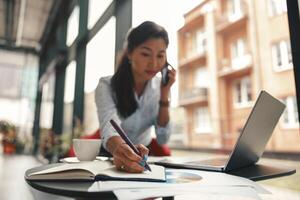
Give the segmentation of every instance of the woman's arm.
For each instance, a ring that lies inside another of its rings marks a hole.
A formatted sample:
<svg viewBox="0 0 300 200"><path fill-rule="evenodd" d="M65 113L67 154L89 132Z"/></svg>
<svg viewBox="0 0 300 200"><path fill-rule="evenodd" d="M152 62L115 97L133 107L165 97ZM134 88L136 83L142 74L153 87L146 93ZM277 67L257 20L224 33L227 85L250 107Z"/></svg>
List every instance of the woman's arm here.
<svg viewBox="0 0 300 200"><path fill-rule="evenodd" d="M169 120L170 122L169 110L169 106L170 102L169 101L170 89L173 83L175 82L176 72L173 68L172 70L169 70L169 79L168 84L164 86L161 83L161 92L159 104L159 110L157 120L155 124L155 130L157 141L159 144L163 144L167 143L168 140L171 133L170 130L170 125Z"/></svg>
<svg viewBox="0 0 300 200"><path fill-rule="evenodd" d="M117 123L121 123L121 119L118 115L115 103L112 96L112 91L110 85L110 79L107 77L105 77L100 79L99 83L96 89L95 96L95 101L97 108L97 114L98 116L101 133L102 144L105 149L109 151L107 147L107 142L110 138L114 136L118 136L118 133L113 129L109 123L109 120L114 119Z"/></svg>
<svg viewBox="0 0 300 200"><path fill-rule="evenodd" d="M102 143L103 147L113 155L114 159L114 164L116 165L117 169L135 173L142 172L144 171L144 167L139 164L142 160L141 156L134 153L129 146L128 146L114 129L109 122L112 118L119 124L121 124L121 120L118 115L115 103L112 97L112 92L109 79L105 78L101 78L97 87L96 92L95 99L97 107L97 112L99 120L101 132L102 139ZM141 145L136 145L142 155L148 155L148 150L145 146Z"/></svg>
<svg viewBox="0 0 300 200"><path fill-rule="evenodd" d="M169 80L167 85L163 86L161 83L161 92L159 104L159 111L158 115L157 122L158 125L163 127L167 125L169 121L169 103L170 105L169 99L170 91L171 87L175 81L176 73L175 69L172 68L172 70L169 70L168 77L169 75Z"/></svg>

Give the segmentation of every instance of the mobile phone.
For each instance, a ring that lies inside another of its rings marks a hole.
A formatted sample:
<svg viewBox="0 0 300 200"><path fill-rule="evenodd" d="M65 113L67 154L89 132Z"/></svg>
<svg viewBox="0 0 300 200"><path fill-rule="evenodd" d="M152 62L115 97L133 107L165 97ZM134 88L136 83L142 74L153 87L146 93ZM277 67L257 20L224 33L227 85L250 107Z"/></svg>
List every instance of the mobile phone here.
<svg viewBox="0 0 300 200"><path fill-rule="evenodd" d="M167 85L169 80L168 74L169 72L168 68L169 64L167 61L165 65L161 71L162 79L162 83L163 85Z"/></svg>

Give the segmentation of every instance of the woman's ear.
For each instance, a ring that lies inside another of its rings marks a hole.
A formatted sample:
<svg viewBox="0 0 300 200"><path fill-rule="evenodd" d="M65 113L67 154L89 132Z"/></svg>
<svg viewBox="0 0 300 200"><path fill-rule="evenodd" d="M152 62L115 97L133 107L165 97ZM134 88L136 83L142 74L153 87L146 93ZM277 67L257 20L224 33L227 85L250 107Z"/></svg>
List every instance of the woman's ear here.
<svg viewBox="0 0 300 200"><path fill-rule="evenodd" d="M129 54L127 50L126 55L130 64L132 63L132 56L130 52Z"/></svg>
<svg viewBox="0 0 300 200"><path fill-rule="evenodd" d="M129 61L130 60L131 62L132 57L131 52L130 54L127 50L126 53L126 55Z"/></svg>

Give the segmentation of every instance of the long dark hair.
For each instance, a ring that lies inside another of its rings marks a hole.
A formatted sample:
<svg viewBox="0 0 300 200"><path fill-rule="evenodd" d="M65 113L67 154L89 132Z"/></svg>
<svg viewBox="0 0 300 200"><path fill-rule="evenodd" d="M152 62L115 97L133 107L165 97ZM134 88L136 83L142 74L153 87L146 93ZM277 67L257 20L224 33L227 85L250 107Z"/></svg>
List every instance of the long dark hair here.
<svg viewBox="0 0 300 200"><path fill-rule="evenodd" d="M111 82L111 86L115 94L116 107L120 115L125 118L129 116L134 113L137 108L137 103L134 96L134 80L131 67L131 64L128 58L128 53L130 53L138 46L148 40L154 38L160 38L164 40L167 47L169 43L168 35L165 29L155 23L150 21L146 21L141 24L135 28L132 29L127 36L126 45L119 63L117 65L117 70L113 76Z"/></svg>

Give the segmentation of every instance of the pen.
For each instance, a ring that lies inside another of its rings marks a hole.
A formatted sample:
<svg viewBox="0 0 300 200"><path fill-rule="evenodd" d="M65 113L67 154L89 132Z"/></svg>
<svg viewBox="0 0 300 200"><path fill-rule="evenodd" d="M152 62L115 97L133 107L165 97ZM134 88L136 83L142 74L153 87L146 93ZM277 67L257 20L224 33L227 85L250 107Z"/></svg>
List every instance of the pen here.
<svg viewBox="0 0 300 200"><path fill-rule="evenodd" d="M137 148L134 145L127 136L126 134L118 124L112 119L111 118L110 122L114 128L118 133L121 137L126 143L136 154L141 155ZM145 167L147 170L152 171L150 167L146 161L145 162Z"/></svg>

